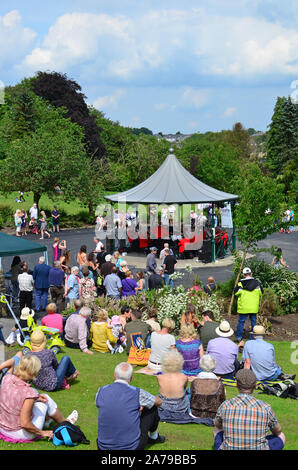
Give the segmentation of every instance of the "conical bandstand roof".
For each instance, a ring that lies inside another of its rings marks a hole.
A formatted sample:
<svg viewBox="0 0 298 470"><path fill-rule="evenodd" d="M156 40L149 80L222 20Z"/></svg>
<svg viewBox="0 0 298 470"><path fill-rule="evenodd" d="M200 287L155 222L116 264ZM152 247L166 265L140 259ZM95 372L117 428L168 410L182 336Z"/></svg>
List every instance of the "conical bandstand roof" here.
<svg viewBox="0 0 298 470"><path fill-rule="evenodd" d="M147 204L178 204L201 203L211 203L235 200L239 197L234 194L223 192L209 186L203 183L188 172L181 164L173 153L170 153L157 171L146 180L138 185L126 191L111 195L105 196L105 199L115 202L121 202Z"/></svg>

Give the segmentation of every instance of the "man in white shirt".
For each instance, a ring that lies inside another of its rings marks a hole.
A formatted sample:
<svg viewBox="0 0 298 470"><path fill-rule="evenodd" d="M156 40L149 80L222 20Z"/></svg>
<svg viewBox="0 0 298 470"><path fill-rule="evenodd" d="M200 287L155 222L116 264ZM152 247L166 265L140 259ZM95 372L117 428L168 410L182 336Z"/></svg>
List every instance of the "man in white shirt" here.
<svg viewBox="0 0 298 470"><path fill-rule="evenodd" d="M29 210L31 220L32 219L34 218L36 221L38 218L38 210L37 205L35 202L32 207Z"/></svg>
<svg viewBox="0 0 298 470"><path fill-rule="evenodd" d="M33 277L32 275L28 273L28 266L25 264L22 269L23 271L22 273L18 275L18 282L20 291L19 295L19 299L20 313L24 307L29 307L27 308L32 309L32 301L34 284Z"/></svg>

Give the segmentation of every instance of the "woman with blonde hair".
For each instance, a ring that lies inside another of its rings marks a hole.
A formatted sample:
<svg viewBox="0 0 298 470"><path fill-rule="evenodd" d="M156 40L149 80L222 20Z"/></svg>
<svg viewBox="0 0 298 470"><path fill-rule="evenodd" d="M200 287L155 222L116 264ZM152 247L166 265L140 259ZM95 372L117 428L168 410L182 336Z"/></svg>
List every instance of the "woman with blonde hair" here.
<svg viewBox="0 0 298 470"><path fill-rule="evenodd" d="M116 266L118 269L119 271L121 268L121 264L120 264L123 259L122 259L119 251L115 251L113 255L114 257Z"/></svg>
<svg viewBox="0 0 298 470"><path fill-rule="evenodd" d="M79 374L68 355L62 356L60 363L58 363L55 353L50 349L46 348L46 344L47 340L45 334L40 330L37 329L32 332L30 339L31 345L31 351L26 354L36 356L40 361L41 367L33 382L36 388L47 391L51 391L58 390L62 388L69 388L69 384L77 378Z"/></svg>
<svg viewBox="0 0 298 470"><path fill-rule="evenodd" d="M44 235L46 234L50 239L50 235L48 231L47 230L47 225L46 215L44 211L41 211L41 216L42 216L40 220L40 227L41 235L40 239L44 239Z"/></svg>
<svg viewBox="0 0 298 470"><path fill-rule="evenodd" d="M200 369L200 358L204 355L203 347L200 340L197 337L197 333L193 325L189 324L185 324L181 326L179 338L176 342L176 346L177 350L181 353L184 359L184 363L182 371L185 375L190 376L195 376L199 373Z"/></svg>
<svg viewBox="0 0 298 470"><path fill-rule="evenodd" d="M108 318L108 312L103 309L99 309L96 315L96 321L91 323L90 334L91 334L92 346L95 350L99 352L104 353L110 352L108 340L112 344L116 345L118 338L114 337L112 331L107 322Z"/></svg>
<svg viewBox="0 0 298 470"><path fill-rule="evenodd" d="M162 322L162 327L160 331L152 331L151 336L151 352L148 363L148 368L156 372L161 371L161 364L163 356L172 349L175 348L175 337L171 334L175 328L175 322L170 318L165 318Z"/></svg>
<svg viewBox="0 0 298 470"><path fill-rule="evenodd" d="M17 237L21 237L22 218L22 211L19 209L17 209L14 215L14 219L16 228L16 235Z"/></svg>
<svg viewBox="0 0 298 470"><path fill-rule="evenodd" d="M132 272L129 269L125 274L125 280L124 278L121 282L122 286L122 297L128 297L132 295L136 295L138 290L138 286L136 282L134 281Z"/></svg>
<svg viewBox="0 0 298 470"><path fill-rule="evenodd" d="M48 425L46 419L51 419L59 423L67 420L74 424L78 418L78 412L75 410L65 419L54 400L49 396L45 394L40 394L28 383L35 379L41 368L41 362L36 356L29 355L22 357L13 374L8 374L3 378L0 390L0 432L4 439L13 442L30 442L38 436L45 437L49 439L53 439L53 431L45 429Z"/></svg>

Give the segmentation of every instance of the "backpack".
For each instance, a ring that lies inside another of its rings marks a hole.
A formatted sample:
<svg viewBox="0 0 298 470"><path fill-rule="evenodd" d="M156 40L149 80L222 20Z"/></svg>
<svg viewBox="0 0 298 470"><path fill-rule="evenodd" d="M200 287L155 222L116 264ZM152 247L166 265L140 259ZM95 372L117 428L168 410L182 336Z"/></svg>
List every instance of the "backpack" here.
<svg viewBox="0 0 298 470"><path fill-rule="evenodd" d="M67 446L75 446L79 444L85 444L89 445L90 441L86 439L86 437L79 427L73 424L68 421L63 421L62 423L58 423L53 429L53 444L56 446L64 445Z"/></svg>
<svg viewBox="0 0 298 470"><path fill-rule="evenodd" d="M266 384L262 384L259 388L265 393L272 395L274 395L281 398L289 398L298 399L297 387L295 383L291 380L288 380L274 384L270 386Z"/></svg>

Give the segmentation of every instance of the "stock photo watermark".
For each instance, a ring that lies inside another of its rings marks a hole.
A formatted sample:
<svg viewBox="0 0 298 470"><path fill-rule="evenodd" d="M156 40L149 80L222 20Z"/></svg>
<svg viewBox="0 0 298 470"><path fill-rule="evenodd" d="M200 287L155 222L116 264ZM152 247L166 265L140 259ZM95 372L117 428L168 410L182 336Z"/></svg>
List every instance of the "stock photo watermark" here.
<svg viewBox="0 0 298 470"><path fill-rule="evenodd" d="M96 212L97 218L95 229L95 236L100 240L129 240L130 243L138 239L149 240L153 241L160 239L167 241L171 239L179 241L183 238L189 240L186 250L196 250L200 249L203 243L204 225L207 219L202 213L195 219L191 219L191 205L174 205L158 204L146 205L138 204L137 207L133 205L129 206L123 201L119 201L116 208L111 204L101 205L97 206Z"/></svg>

